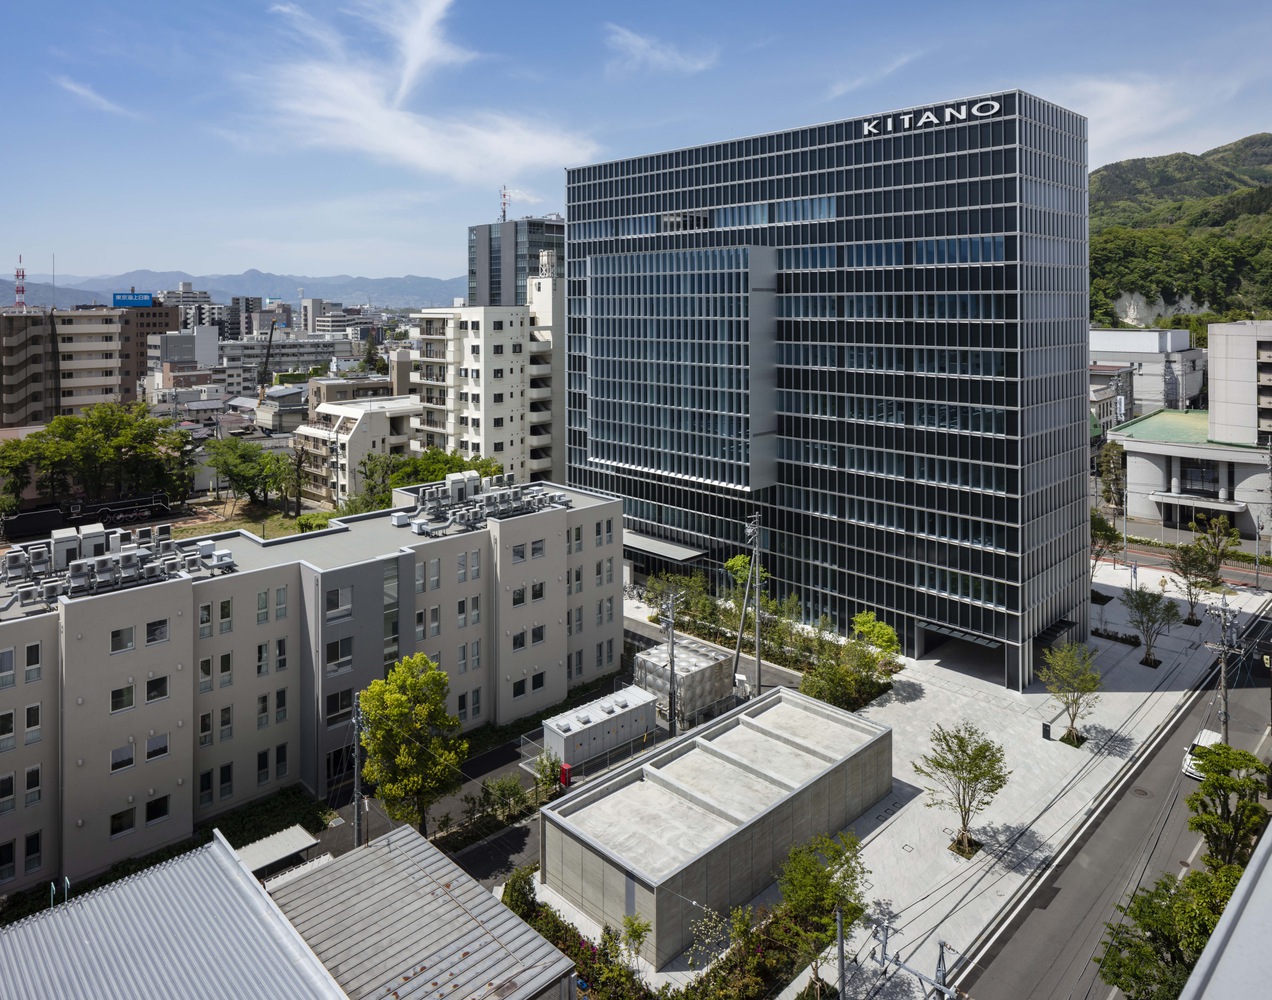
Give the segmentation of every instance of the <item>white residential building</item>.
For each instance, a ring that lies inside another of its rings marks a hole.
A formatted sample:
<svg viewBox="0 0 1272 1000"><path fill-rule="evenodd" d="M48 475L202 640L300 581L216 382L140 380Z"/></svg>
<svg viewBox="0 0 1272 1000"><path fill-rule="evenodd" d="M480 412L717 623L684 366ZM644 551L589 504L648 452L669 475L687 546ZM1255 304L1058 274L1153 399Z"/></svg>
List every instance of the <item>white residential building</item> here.
<svg viewBox="0 0 1272 1000"><path fill-rule="evenodd" d="M1090 361L1091 365L1126 367L1133 369L1135 385L1134 410L1127 418L1159 409L1185 409L1199 407L1205 385L1206 352L1190 346L1190 331L1183 330L1140 329L1090 329Z"/></svg>

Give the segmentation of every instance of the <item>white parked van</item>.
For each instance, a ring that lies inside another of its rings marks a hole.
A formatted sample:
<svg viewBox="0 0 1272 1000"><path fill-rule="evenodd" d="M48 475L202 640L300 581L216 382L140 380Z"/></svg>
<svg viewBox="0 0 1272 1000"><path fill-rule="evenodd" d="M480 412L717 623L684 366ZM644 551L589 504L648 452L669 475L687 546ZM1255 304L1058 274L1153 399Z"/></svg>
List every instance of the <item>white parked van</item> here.
<svg viewBox="0 0 1272 1000"><path fill-rule="evenodd" d="M1219 732L1203 729L1197 735L1194 741L1187 749L1184 756L1182 770L1185 775L1200 780L1202 775L1197 768L1196 753L1200 748L1222 743L1222 738Z"/></svg>

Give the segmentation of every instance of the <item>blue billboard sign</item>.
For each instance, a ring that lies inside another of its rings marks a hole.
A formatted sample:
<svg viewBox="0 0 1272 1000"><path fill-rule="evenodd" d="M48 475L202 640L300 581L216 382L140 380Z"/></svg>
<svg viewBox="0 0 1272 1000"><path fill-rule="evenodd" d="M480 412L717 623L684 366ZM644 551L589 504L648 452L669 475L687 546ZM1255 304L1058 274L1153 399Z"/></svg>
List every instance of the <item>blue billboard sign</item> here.
<svg viewBox="0 0 1272 1000"><path fill-rule="evenodd" d="M152 295L148 293L113 293L113 307L119 308L151 307L153 303Z"/></svg>

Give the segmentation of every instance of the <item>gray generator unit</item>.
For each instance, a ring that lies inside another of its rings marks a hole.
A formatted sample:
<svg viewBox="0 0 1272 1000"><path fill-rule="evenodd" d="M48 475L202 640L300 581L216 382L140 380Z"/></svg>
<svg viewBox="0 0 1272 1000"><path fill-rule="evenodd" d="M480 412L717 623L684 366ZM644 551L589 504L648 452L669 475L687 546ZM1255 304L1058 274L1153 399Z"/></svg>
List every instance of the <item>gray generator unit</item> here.
<svg viewBox="0 0 1272 1000"><path fill-rule="evenodd" d="M563 764L578 765L654 732L656 726L655 695L636 687L629 687L544 722L544 750L557 755Z"/></svg>
<svg viewBox="0 0 1272 1000"><path fill-rule="evenodd" d="M720 703L734 694L734 678L731 653L694 640L678 638L675 645L676 694L678 722L692 720L701 712ZM665 643L636 654L634 662L634 683L657 696L660 712L664 717L668 712L670 644Z"/></svg>

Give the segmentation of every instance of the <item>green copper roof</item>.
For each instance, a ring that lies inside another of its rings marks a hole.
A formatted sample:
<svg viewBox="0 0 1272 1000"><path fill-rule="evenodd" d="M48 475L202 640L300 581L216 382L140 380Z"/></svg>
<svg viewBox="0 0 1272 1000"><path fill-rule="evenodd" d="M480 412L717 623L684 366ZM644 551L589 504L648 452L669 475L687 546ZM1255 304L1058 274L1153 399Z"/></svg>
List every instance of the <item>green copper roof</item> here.
<svg viewBox="0 0 1272 1000"><path fill-rule="evenodd" d="M1211 442L1209 435L1209 413L1205 410L1158 410L1113 428L1111 432L1129 439L1162 443L1197 444L1215 443L1235 447L1248 447L1255 449L1255 445L1234 444L1226 442Z"/></svg>

